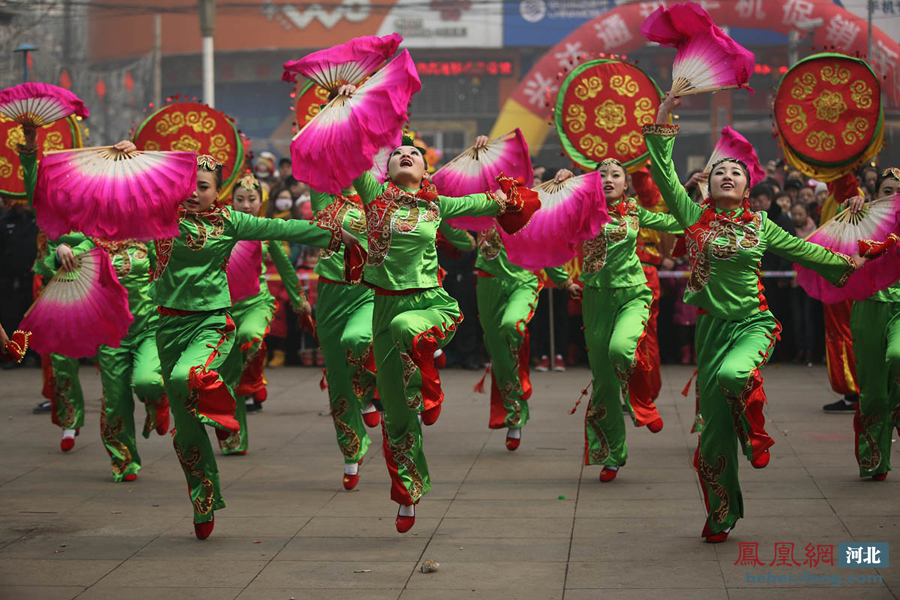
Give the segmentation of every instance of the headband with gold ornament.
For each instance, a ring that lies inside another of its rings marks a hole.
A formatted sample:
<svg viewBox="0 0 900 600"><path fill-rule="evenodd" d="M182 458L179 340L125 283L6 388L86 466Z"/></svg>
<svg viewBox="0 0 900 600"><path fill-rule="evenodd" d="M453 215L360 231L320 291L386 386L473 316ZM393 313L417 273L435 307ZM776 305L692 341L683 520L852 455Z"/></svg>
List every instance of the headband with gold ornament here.
<svg viewBox="0 0 900 600"><path fill-rule="evenodd" d="M749 169L743 161L739 159L729 157L725 157L714 162L711 167L709 172L711 173L721 164L727 162L731 162L739 164L742 168L744 172L748 179L748 183L749 185L750 174Z"/></svg>
<svg viewBox="0 0 900 600"><path fill-rule="evenodd" d="M620 161L614 158L606 158L599 163L598 168L605 166L614 165L618 166L624 170L624 167Z"/></svg>
<svg viewBox="0 0 900 600"><path fill-rule="evenodd" d="M242 188L247 191L253 191L262 189L261 185L257 178L248 172L239 180L238 185Z"/></svg>
<svg viewBox="0 0 900 600"><path fill-rule="evenodd" d="M900 181L900 168L892 167L894 168L888 168L884 170L882 174L882 178L892 178L896 180Z"/></svg>
<svg viewBox="0 0 900 600"><path fill-rule="evenodd" d="M222 167L222 163L210 155L198 155L197 160L197 166L207 171L213 172Z"/></svg>

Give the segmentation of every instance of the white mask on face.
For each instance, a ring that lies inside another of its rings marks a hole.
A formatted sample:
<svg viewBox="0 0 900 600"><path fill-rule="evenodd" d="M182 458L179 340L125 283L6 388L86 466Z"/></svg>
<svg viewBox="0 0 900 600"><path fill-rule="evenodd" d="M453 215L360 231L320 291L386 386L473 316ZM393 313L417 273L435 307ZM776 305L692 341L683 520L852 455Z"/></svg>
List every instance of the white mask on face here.
<svg viewBox="0 0 900 600"><path fill-rule="evenodd" d="M293 201L289 198L278 198L275 202L275 207L279 212L283 212L287 211L291 209L293 205Z"/></svg>

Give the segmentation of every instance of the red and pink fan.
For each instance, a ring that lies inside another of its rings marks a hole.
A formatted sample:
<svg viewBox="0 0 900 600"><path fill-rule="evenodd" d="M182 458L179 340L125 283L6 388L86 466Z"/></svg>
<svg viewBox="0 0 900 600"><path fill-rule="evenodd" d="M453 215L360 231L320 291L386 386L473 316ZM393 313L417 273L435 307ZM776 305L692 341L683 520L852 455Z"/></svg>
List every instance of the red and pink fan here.
<svg viewBox="0 0 900 600"><path fill-rule="evenodd" d="M748 168L750 172L750 186L756 185L765 178L765 173L759 163L758 157L751 143L739 133L727 125L722 129L720 137L703 172L710 173L714 163L724 158L734 158L743 162ZM699 184L703 198L708 198L708 182L704 181Z"/></svg>
<svg viewBox="0 0 900 600"><path fill-rule="evenodd" d="M295 82L297 74L303 75L331 93L335 92L343 85L348 84L358 86L396 52L403 39L399 34L395 33L385 37L367 36L355 38L343 44L311 53L300 60L285 62L283 68L282 81Z"/></svg>
<svg viewBox="0 0 900 600"><path fill-rule="evenodd" d="M541 200L541 209L536 211L527 225L513 235L499 229L509 260L513 263L530 270L536 270L563 265L577 256L582 242L596 237L610 220L600 177L596 171L579 176L570 178L560 183L548 181L535 188Z"/></svg>
<svg viewBox="0 0 900 600"><path fill-rule="evenodd" d="M124 152L108 146L49 152L40 161L34 203L39 226L53 239L73 230L92 236L113 240L137 239L142 240L178 237L177 208L196 188L196 153L176 151L146 151Z"/></svg>
<svg viewBox="0 0 900 600"><path fill-rule="evenodd" d="M866 203L859 213L851 214L849 209L845 209L809 236L807 240L850 256L859 251L859 240L885 241L891 234L900 235L900 194ZM882 256L868 262L852 274L845 285L839 288L832 285L812 270L796 265L797 281L810 296L829 304L847 300L862 301L878 291L894 284L900 279L900 248L894 246Z"/></svg>
<svg viewBox="0 0 900 600"><path fill-rule="evenodd" d="M376 154L384 147L396 148L401 138L401 128L408 120L407 109L412 95L421 90L421 83L408 51L404 50L398 56L360 85L352 96L338 95L321 109L298 133L291 142L292 171L295 178L324 193L339 194L341 190L352 184L352 180L371 168Z"/></svg>
<svg viewBox="0 0 900 600"><path fill-rule="evenodd" d="M659 8L647 17L641 28L641 32L648 40L677 49L672 72L673 82L671 91L676 96L728 89L747 87L755 65L755 56L725 34L712 20L709 14L696 3L688 2Z"/></svg>
<svg viewBox="0 0 900 600"><path fill-rule="evenodd" d="M379 183L385 183L388 178L388 164L391 154L397 146L384 146L375 153L372 166L369 171Z"/></svg>
<svg viewBox="0 0 900 600"><path fill-rule="evenodd" d="M61 87L46 83L28 82L11 87L0 91L0 113L24 126L31 127L41 127L74 114L79 117L85 118L89 117L89 111L75 94Z"/></svg>
<svg viewBox="0 0 900 600"><path fill-rule="evenodd" d="M250 241L242 240L237 243L232 250L226 269L231 300L233 305L245 299L258 295L260 291L260 278L262 271L262 243L258 241Z"/></svg>
<svg viewBox="0 0 900 600"><path fill-rule="evenodd" d="M513 131L489 141L485 148L477 150L472 146L448 162L431 177L441 195L452 197L497 191L500 187L496 179L501 174L514 179L522 178L526 186L531 186L534 176L528 146L521 131L517 128ZM490 217L458 217L447 221L456 229L479 231L493 227L495 221Z"/></svg>
<svg viewBox="0 0 900 600"><path fill-rule="evenodd" d="M78 267L70 273L60 269L43 290L20 324L20 329L32 332L31 347L40 354L59 353L71 358L82 358L95 356L100 345L118 347L134 319L129 309L127 291L118 280L107 253L101 248L96 247L77 256Z"/></svg>

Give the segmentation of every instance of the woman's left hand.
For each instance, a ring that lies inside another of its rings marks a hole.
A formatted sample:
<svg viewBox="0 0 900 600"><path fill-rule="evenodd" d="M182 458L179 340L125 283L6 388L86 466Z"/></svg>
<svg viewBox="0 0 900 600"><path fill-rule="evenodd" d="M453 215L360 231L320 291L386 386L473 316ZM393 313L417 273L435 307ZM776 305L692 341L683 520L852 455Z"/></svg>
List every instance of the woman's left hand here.
<svg viewBox="0 0 900 600"><path fill-rule="evenodd" d="M857 252L851 256L851 258L855 264L857 269L861 268L867 261L868 263L869 258L863 257Z"/></svg>
<svg viewBox="0 0 900 600"><path fill-rule="evenodd" d="M582 287L577 284L573 282L568 285L566 289L568 293L573 299L577 299L581 298L582 294Z"/></svg>
<svg viewBox="0 0 900 600"><path fill-rule="evenodd" d="M56 249L57 258L61 265L61 269L67 272L73 272L77 266L77 260L70 246L66 244L62 244Z"/></svg>
<svg viewBox="0 0 900 600"><path fill-rule="evenodd" d="M120 151L129 153L137 151L137 148L135 144L129 140L122 140L114 145L114 148Z"/></svg>
<svg viewBox="0 0 900 600"><path fill-rule="evenodd" d="M861 196L856 196L846 201L846 205L847 205L849 209L851 214L857 214L863 207L866 202L865 197Z"/></svg>
<svg viewBox="0 0 900 600"><path fill-rule="evenodd" d="M554 178L554 183L558 184L570 178L574 177L574 173L567 169L560 169Z"/></svg>
<svg viewBox="0 0 900 600"><path fill-rule="evenodd" d="M299 310L299 312L308 316L312 315L312 308L311 304L307 301L305 301L301 306Z"/></svg>
<svg viewBox="0 0 900 600"><path fill-rule="evenodd" d="M481 150L487 147L490 140L488 136L482 135L476 137L474 148L477 150Z"/></svg>

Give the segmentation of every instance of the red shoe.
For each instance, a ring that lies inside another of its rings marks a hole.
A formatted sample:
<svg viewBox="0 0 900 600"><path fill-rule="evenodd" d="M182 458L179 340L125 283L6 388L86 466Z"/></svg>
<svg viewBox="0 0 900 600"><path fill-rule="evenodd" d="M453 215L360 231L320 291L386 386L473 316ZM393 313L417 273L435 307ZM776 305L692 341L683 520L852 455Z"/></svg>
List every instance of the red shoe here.
<svg viewBox="0 0 900 600"><path fill-rule="evenodd" d="M723 531L710 535L706 536L706 543L721 543L726 541L729 535L729 531Z"/></svg>
<svg viewBox="0 0 900 600"><path fill-rule="evenodd" d="M380 424L381 420L381 416L379 411L375 410L367 413L362 413L362 417L364 422L367 427L372 428L376 427Z"/></svg>
<svg viewBox="0 0 900 600"><path fill-rule="evenodd" d="M441 404L438 404L433 407L421 413L422 423L427 426L433 425L438 419L440 415L441 411Z"/></svg>
<svg viewBox="0 0 900 600"><path fill-rule="evenodd" d="M872 479L876 481L882 481L886 480L888 474L885 472L886 473L877 474L872 476Z"/></svg>
<svg viewBox="0 0 900 600"><path fill-rule="evenodd" d="M130 473L132 474L125 475L123 479L123 481L130 482L135 481L137 478L137 473Z"/></svg>
<svg viewBox="0 0 900 600"><path fill-rule="evenodd" d="M154 407L156 423L156 432L160 435L164 435L168 430L170 422L170 412L167 399L164 398L161 402L157 403Z"/></svg>
<svg viewBox="0 0 900 600"><path fill-rule="evenodd" d="M440 352L442 353L434 358L434 364L437 369L445 369L447 360L446 355L443 351Z"/></svg>
<svg viewBox="0 0 900 600"><path fill-rule="evenodd" d="M751 464L754 468L761 469L767 466L769 463L771 455L767 449L762 455L750 460Z"/></svg>
<svg viewBox="0 0 900 600"><path fill-rule="evenodd" d="M209 521L202 523L194 523L194 527L195 533L196 538L200 540L204 540L208 538L212 532L214 527L214 518Z"/></svg>
<svg viewBox="0 0 900 600"><path fill-rule="evenodd" d="M267 390L268 389L264 388L259 391L254 393L253 396L254 400L261 403L267 399Z"/></svg>
<svg viewBox="0 0 900 600"><path fill-rule="evenodd" d="M60 443L60 447L63 452L68 452L74 447L75 443L75 438L63 438Z"/></svg>
<svg viewBox="0 0 900 600"><path fill-rule="evenodd" d="M664 423L662 419L658 417L658 418L651 422L647 426L648 430L655 434L663 429Z"/></svg>
<svg viewBox="0 0 900 600"><path fill-rule="evenodd" d="M543 356L538 364L535 368L536 371L541 372L546 372L550 370L550 360L548 356Z"/></svg>
<svg viewBox="0 0 900 600"><path fill-rule="evenodd" d="M398 513L395 523L396 529L399 533L406 533L414 526L416 517L415 515L411 516L404 516L400 515L398 510Z"/></svg>
<svg viewBox="0 0 900 600"><path fill-rule="evenodd" d="M511 451L515 451L519 447L521 442L521 438L514 438L506 437L506 446L507 450Z"/></svg>
<svg viewBox="0 0 900 600"><path fill-rule="evenodd" d="M599 478L600 482L605 483L613 481L616 477L618 473L618 469L611 469L604 467L601 472Z"/></svg>
<svg viewBox="0 0 900 600"><path fill-rule="evenodd" d="M565 372L566 370L565 362L561 354L556 354L554 362L553 371L558 372Z"/></svg>
<svg viewBox="0 0 900 600"><path fill-rule="evenodd" d="M343 479L343 486L345 490L351 490L355 488L359 481L359 474L357 473L356 475L352 475L344 474Z"/></svg>
<svg viewBox="0 0 900 600"><path fill-rule="evenodd" d="M243 450L245 451L240 451L228 453L227 455L240 455L242 456L247 454L247 450Z"/></svg>
<svg viewBox="0 0 900 600"><path fill-rule="evenodd" d="M216 438L221 441L227 440L232 434L230 431L216 427L214 428L215 432Z"/></svg>

